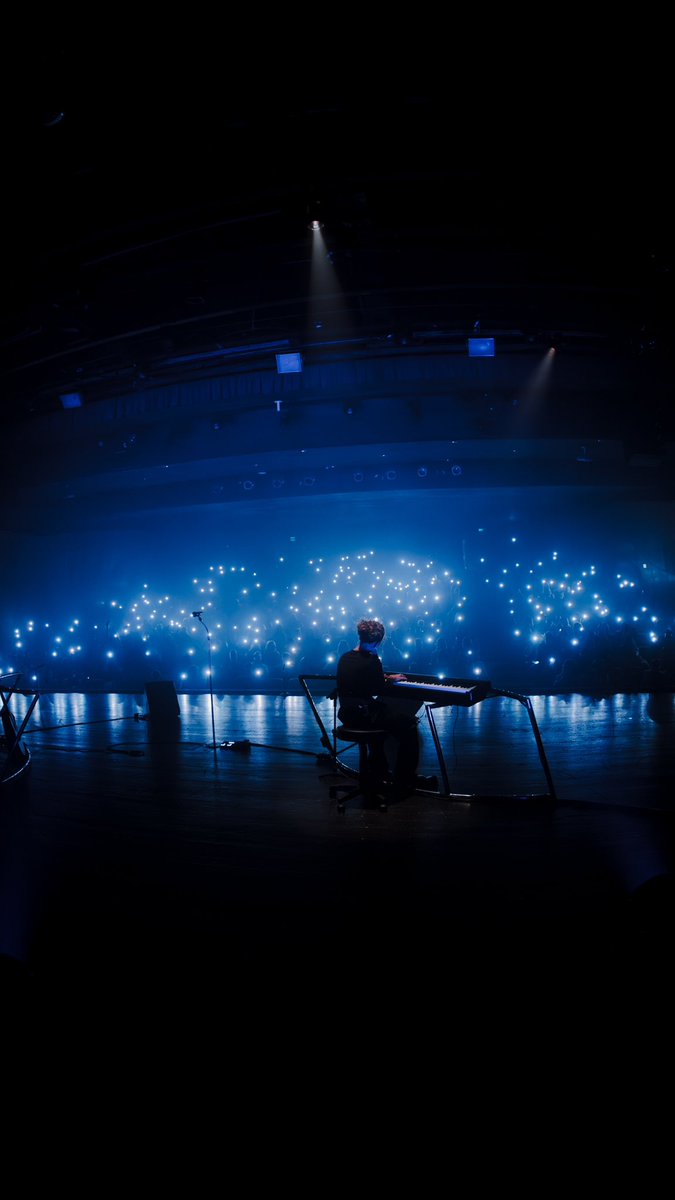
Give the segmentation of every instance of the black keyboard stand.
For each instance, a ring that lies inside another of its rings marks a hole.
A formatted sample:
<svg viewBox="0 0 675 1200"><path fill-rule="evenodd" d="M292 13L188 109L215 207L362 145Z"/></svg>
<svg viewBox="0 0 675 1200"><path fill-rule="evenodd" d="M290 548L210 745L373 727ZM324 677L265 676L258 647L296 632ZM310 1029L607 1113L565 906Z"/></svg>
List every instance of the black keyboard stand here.
<svg viewBox="0 0 675 1200"><path fill-rule="evenodd" d="M333 767L352 777L358 777L358 771L339 761L338 756L337 723L337 692L335 688L336 680L335 675L300 675L299 680L320 731L322 745L327 753L322 758L328 759ZM332 719L332 729L330 735L324 724L307 681L324 681L333 684L332 688L325 697L332 701L333 710Z"/></svg>
<svg viewBox="0 0 675 1200"><path fill-rule="evenodd" d="M517 693L501 689L491 689L485 699L500 696L516 700L526 708L535 739L540 760L548 787L548 793L518 797L519 799L544 800L556 800L555 789L543 743L530 698ZM438 760L444 789L442 793L448 799L466 801L479 798L472 794L464 795L451 793L446 764L433 713L436 708L447 706L425 701L424 707Z"/></svg>
<svg viewBox="0 0 675 1200"><path fill-rule="evenodd" d="M434 710L448 705L425 701L423 705L438 760L442 784L441 797L450 800L464 802L482 799L509 799L555 802L556 796L554 784L530 697L509 690L491 688L484 699L500 697L514 700L525 707L536 744L540 762L543 769L548 791L544 793L505 797L474 794L460 794L451 792L445 759L434 716ZM338 745L335 731L337 727L337 694L335 689L336 677L332 675L317 675L299 675L300 682L320 731L321 743L327 752L325 757L337 771L351 777L358 777L358 772L338 758ZM310 681L330 683L334 686L325 694L333 703L332 733L328 731L322 720L309 686ZM427 794L437 796L438 792Z"/></svg>

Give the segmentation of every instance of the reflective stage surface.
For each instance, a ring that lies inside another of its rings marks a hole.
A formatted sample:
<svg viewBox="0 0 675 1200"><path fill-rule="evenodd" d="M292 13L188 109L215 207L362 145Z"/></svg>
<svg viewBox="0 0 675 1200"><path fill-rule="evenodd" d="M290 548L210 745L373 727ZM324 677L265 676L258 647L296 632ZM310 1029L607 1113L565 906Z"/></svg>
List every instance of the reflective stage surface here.
<svg viewBox="0 0 675 1200"><path fill-rule="evenodd" d="M352 986L439 987L449 974L464 991L498 972L513 982L551 974L567 982L611 969L662 980L672 911L675 696L534 697L533 706L555 786L555 802L537 801L546 784L526 711L501 697L435 714L453 794L469 794L470 800L417 794L380 812L350 801L342 814L328 794L336 772L307 699L298 695L217 695L179 695L178 718L150 716L145 695L42 695L25 734L33 759L25 786L3 791L1 816L0 951L18 979L38 996L75 985L109 994L131 987L192 988L198 980L227 1005L256 1003L282 980L285 995ZM421 772L439 774L433 742L423 720ZM319 692L316 705L326 728L332 728L333 702ZM19 719L29 697L16 697ZM347 750L343 761L355 765L355 750Z"/></svg>

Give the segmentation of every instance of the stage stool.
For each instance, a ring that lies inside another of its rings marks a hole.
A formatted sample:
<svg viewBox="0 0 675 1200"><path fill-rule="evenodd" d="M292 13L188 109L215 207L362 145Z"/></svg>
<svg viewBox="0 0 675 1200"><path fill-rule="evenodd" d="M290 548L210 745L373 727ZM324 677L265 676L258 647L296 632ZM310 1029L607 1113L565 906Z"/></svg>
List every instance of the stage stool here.
<svg viewBox="0 0 675 1200"><path fill-rule="evenodd" d="M382 781L373 779L370 767L370 749L374 745L382 746L387 736L387 730L371 729L366 730L340 726L335 729L335 737L340 740L358 745L359 751L359 767L358 782L354 784L332 784L329 789L330 799L337 799L337 808L340 812L344 811L346 799L364 798L367 805L375 803L382 812L387 810L386 800L378 793L378 785L381 790L384 786Z"/></svg>

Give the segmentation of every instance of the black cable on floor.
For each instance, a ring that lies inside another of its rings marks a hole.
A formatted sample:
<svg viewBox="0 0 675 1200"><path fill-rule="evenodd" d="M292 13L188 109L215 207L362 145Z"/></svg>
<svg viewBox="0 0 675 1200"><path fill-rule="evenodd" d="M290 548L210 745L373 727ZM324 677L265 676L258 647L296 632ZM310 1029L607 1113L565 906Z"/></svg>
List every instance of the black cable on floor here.
<svg viewBox="0 0 675 1200"><path fill-rule="evenodd" d="M101 723L109 724L115 721L132 720L135 718L124 715L116 718L105 718L88 721L84 721L64 723L53 726L33 726L24 731L23 737L37 733L65 729L71 727Z"/></svg>
<svg viewBox="0 0 675 1200"><path fill-rule="evenodd" d="M305 755L316 759L316 753L293 748L275 746L262 743L249 742L247 739L241 742L231 742L227 741L220 744L219 748L242 752L247 752L251 746L262 748L266 748L287 753Z"/></svg>

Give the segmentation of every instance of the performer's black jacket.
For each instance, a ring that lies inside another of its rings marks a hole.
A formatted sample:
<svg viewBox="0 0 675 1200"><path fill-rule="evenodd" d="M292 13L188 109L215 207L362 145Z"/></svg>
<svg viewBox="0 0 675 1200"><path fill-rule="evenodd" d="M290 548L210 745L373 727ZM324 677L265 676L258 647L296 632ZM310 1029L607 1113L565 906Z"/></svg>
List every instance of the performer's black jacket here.
<svg viewBox="0 0 675 1200"><path fill-rule="evenodd" d="M364 727L376 723L382 714L383 703L375 699L387 690L387 683L380 658L373 652L358 649L345 652L338 661L337 670L337 689L340 708L337 714L342 722Z"/></svg>

